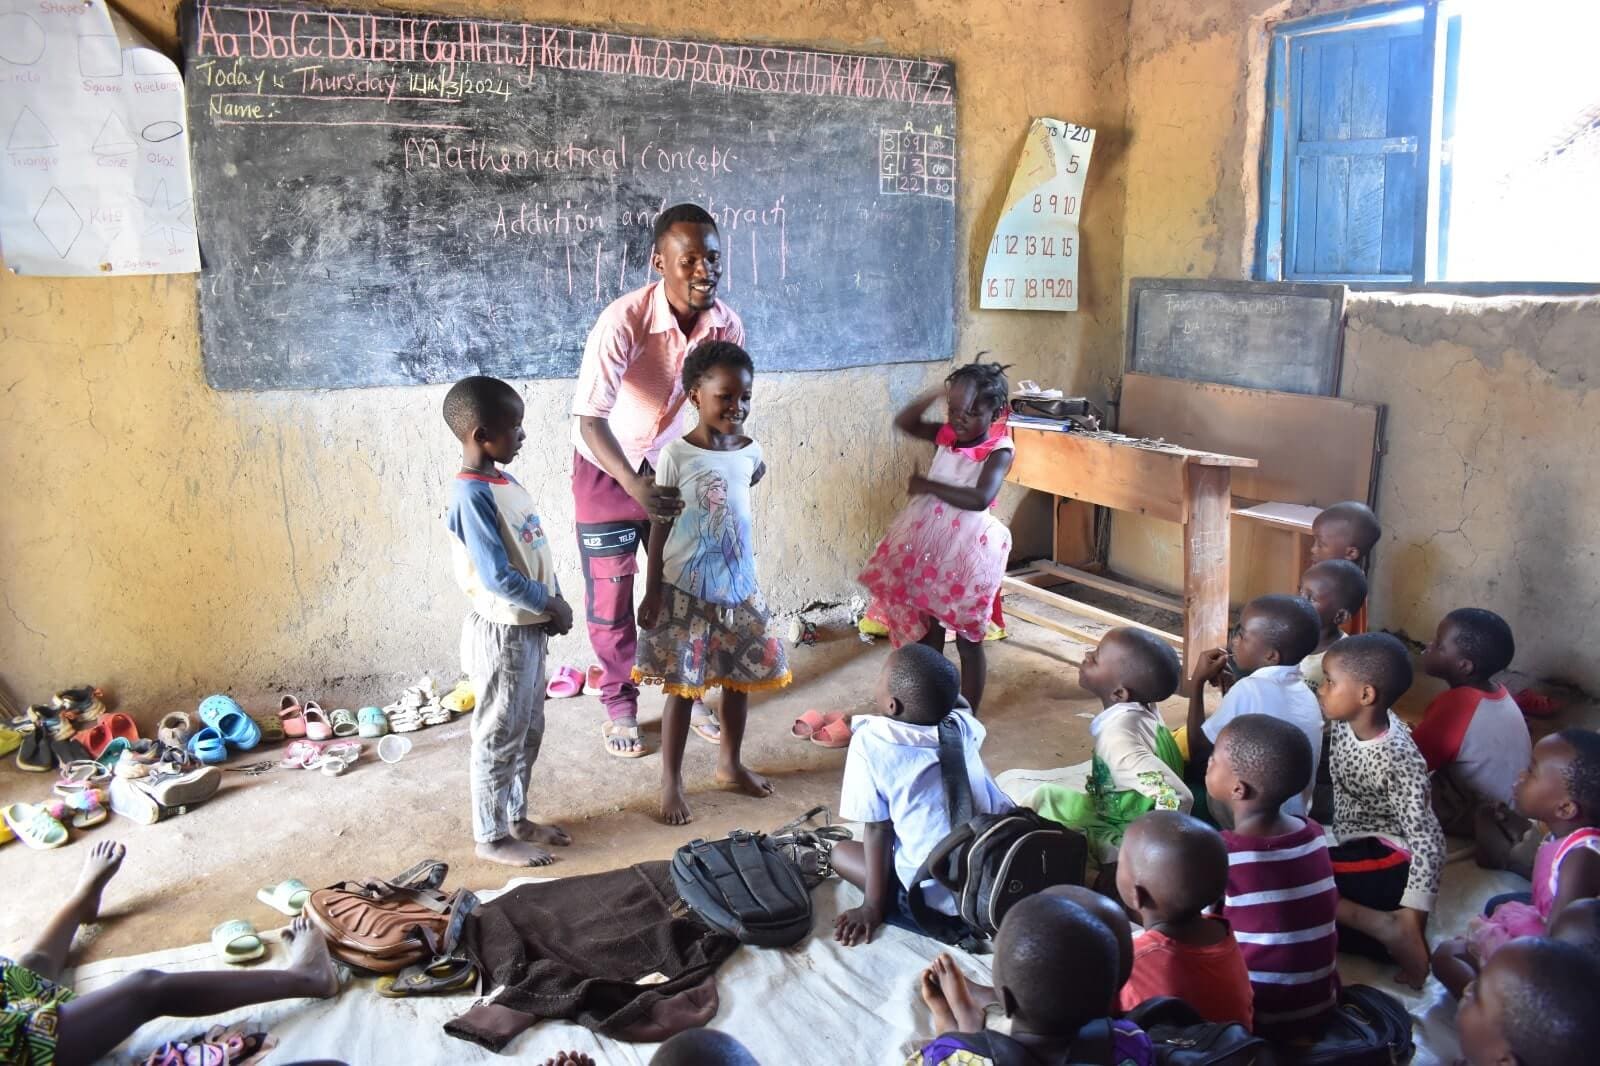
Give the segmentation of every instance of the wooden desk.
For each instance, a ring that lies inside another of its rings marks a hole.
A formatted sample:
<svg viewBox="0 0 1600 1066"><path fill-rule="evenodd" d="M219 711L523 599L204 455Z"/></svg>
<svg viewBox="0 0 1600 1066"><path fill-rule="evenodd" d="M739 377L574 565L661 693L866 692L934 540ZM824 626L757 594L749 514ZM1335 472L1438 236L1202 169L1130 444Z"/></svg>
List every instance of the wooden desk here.
<svg viewBox="0 0 1600 1066"><path fill-rule="evenodd" d="M1191 676L1195 657L1208 648L1226 646L1228 636L1231 487L1233 469L1257 467L1256 459L1210 453L1108 433L1062 432L1014 426L1015 458L1007 479L1029 488L1091 504L1140 513L1182 525L1184 572L1182 637L1151 629L1182 648L1185 680ZM1120 624L1150 628L1008 576L1003 584L1007 591L1059 604L1065 609ZM1059 574L1063 567L1040 567Z"/></svg>

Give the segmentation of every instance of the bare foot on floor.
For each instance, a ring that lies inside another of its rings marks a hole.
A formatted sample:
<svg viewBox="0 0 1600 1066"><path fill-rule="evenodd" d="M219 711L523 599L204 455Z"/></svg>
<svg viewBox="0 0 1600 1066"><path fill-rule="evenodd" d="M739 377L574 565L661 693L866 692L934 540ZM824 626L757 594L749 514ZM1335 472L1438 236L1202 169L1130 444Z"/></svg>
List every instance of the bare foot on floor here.
<svg viewBox="0 0 1600 1066"><path fill-rule="evenodd" d="M119 869L125 855L125 845L111 841L102 841L95 844L86 858L79 882L73 894L73 902L77 910L75 917L79 924L89 924L97 919L103 890Z"/></svg>
<svg viewBox="0 0 1600 1066"><path fill-rule="evenodd" d="M586 1054L574 1051L562 1051L556 1056L546 1061L543 1066L596 1066L595 1060Z"/></svg>
<svg viewBox="0 0 1600 1066"><path fill-rule="evenodd" d="M775 787L765 778L740 764L728 769L719 768L717 772L717 781L755 798L767 798L773 794Z"/></svg>
<svg viewBox="0 0 1600 1066"><path fill-rule="evenodd" d="M957 1031L957 1025L941 986L935 966L931 965L921 973L919 984L921 998L930 1011L931 1031L936 1035Z"/></svg>
<svg viewBox="0 0 1600 1066"><path fill-rule="evenodd" d="M543 845L558 846L567 846L571 844L571 837L565 830L558 826L538 823L524 818L511 826L511 836L520 841Z"/></svg>
<svg viewBox="0 0 1600 1066"><path fill-rule="evenodd" d="M1419 990L1423 987L1429 975L1430 955L1419 923L1409 919L1404 909L1391 912L1378 912L1378 925L1374 933L1400 967L1395 979L1400 983Z"/></svg>
<svg viewBox="0 0 1600 1066"><path fill-rule="evenodd" d="M304 981L305 996L315 998L330 998L338 993L338 976L324 937L311 923L309 918L302 915L294 920L289 929L281 934L287 948L288 964L285 969Z"/></svg>
<svg viewBox="0 0 1600 1066"><path fill-rule="evenodd" d="M670 825L684 825L692 820L691 811L681 781L663 784L661 795L661 818L664 823Z"/></svg>
<svg viewBox="0 0 1600 1066"><path fill-rule="evenodd" d="M932 969L937 978L945 1000L957 1024L962 1032L977 1032L983 1029L985 1010L977 1001L966 977L949 953L943 953L934 960Z"/></svg>
<svg viewBox="0 0 1600 1066"><path fill-rule="evenodd" d="M532 843L509 837L495 841L476 844L475 853L479 858L504 865L516 867L536 867L550 865L555 861L550 852Z"/></svg>

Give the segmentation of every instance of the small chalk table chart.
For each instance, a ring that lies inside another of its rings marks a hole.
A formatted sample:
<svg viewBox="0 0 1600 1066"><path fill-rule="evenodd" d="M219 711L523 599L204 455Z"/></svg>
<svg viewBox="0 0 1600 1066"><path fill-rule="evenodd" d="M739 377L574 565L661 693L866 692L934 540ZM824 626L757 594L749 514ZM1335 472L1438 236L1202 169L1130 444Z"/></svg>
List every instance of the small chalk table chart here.
<svg viewBox="0 0 1600 1066"><path fill-rule="evenodd" d="M887 195L924 195L953 201L955 185L954 139L939 126L930 131L915 130L908 124L903 130L883 129L880 134L880 193Z"/></svg>

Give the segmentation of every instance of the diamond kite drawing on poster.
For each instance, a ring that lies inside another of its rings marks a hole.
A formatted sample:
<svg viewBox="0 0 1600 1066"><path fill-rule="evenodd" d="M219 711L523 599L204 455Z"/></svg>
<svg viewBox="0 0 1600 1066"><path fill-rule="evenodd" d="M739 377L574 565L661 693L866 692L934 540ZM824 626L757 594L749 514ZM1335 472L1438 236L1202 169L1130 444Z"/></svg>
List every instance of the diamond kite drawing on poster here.
<svg viewBox="0 0 1600 1066"><path fill-rule="evenodd" d="M196 272L199 268L182 79L176 65L100 0L78 2L37 4L0 13L0 254L9 270L25 275L81 276Z"/></svg>

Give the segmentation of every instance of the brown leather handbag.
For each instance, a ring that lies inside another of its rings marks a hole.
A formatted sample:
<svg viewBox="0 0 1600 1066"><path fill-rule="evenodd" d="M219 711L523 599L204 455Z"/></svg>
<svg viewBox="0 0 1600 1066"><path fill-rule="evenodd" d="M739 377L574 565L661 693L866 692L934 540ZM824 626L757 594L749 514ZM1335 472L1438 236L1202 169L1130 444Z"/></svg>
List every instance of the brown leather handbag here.
<svg viewBox="0 0 1600 1066"><path fill-rule="evenodd" d="M448 871L447 863L429 858L393 878L343 882L312 892L304 911L328 941L331 954L347 964L379 974L397 973L408 965L430 958L448 958L453 951L468 913L478 904L474 894L463 889L447 895L440 887Z"/></svg>

